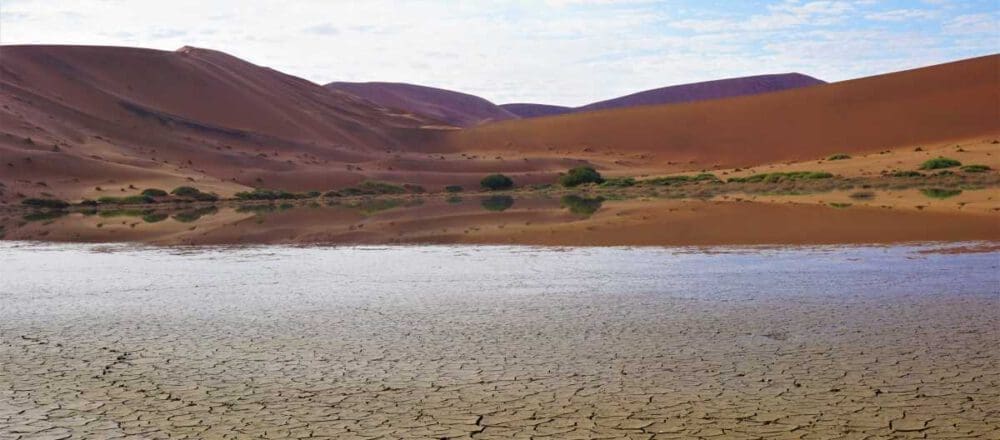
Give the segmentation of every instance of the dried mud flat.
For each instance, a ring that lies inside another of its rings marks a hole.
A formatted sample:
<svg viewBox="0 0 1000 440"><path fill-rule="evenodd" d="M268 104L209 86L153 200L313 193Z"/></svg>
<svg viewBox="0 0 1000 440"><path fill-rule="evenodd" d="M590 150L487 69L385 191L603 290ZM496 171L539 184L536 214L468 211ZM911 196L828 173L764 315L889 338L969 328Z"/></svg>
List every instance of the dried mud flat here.
<svg viewBox="0 0 1000 440"><path fill-rule="evenodd" d="M0 438L568 438L1000 438L1000 294L996 270L1000 254L936 255L876 248L843 251L675 252L620 249L548 250L518 248L426 247L363 249L255 248L225 251L127 250L94 246L46 248L5 246L0 296Z"/></svg>

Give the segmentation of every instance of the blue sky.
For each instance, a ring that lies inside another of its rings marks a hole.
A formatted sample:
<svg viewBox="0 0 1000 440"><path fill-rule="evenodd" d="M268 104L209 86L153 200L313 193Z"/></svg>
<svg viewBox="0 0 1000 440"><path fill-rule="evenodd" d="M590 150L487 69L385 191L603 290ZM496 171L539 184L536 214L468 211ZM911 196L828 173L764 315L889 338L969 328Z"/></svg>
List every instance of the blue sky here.
<svg viewBox="0 0 1000 440"><path fill-rule="evenodd" d="M474 93L499 103L528 101L568 105L578 105L654 87L737 76L797 71L832 82L1000 52L1000 0L750 0L746 1L646 0L431 1L375 0L353 1L325 0L266 1L236 0L173 0L169 2L129 0L1 0L0 5L0 44L89 44L135 46L172 50L184 45L213 48L320 83L332 81L403 81Z"/></svg>

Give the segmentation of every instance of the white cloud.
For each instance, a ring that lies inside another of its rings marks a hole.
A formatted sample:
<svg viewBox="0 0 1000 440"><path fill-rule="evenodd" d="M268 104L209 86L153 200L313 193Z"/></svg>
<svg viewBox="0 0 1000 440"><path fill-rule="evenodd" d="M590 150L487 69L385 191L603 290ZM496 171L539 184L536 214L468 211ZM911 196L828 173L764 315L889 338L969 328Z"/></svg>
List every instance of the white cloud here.
<svg viewBox="0 0 1000 440"><path fill-rule="evenodd" d="M898 22L903 21L934 18L937 15L935 11L922 10L916 9L898 9L896 10L884 11L872 13L865 16L870 20Z"/></svg>

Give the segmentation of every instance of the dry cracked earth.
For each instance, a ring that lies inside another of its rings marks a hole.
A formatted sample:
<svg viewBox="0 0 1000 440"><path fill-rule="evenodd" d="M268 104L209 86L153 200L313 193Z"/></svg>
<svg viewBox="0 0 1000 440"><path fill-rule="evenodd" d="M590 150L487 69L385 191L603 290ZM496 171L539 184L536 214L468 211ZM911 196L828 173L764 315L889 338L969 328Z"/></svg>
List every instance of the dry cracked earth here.
<svg viewBox="0 0 1000 440"><path fill-rule="evenodd" d="M1000 438L1000 300L993 290L981 295L746 295L733 293L713 298L646 292L523 292L512 294L485 289L472 295L426 292L415 282L407 294L318 296L275 285L232 284L230 294L218 296L175 290L109 288L112 298L79 297L67 304L60 303L61 288L39 293L37 306L51 305L51 313L28 313L10 303L0 327L0 439L120 438L139 439L224 438L311 439L471 438L480 439L657 439ZM115 313L94 313L118 303Z"/></svg>

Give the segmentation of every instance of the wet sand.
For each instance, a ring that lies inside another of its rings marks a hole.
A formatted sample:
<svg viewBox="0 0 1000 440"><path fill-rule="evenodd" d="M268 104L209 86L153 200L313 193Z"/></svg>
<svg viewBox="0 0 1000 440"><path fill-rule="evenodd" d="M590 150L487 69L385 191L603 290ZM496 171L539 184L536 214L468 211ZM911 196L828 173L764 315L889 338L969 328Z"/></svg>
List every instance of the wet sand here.
<svg viewBox="0 0 1000 440"><path fill-rule="evenodd" d="M0 256L0 300L0 438L465 438L488 439L531 438L998 438L1000 434L1000 281L996 277L999 254L927 255L899 248L723 251L719 254L674 250L395 247L372 249L320 249L284 248L148 250L114 247L7 246Z"/></svg>

